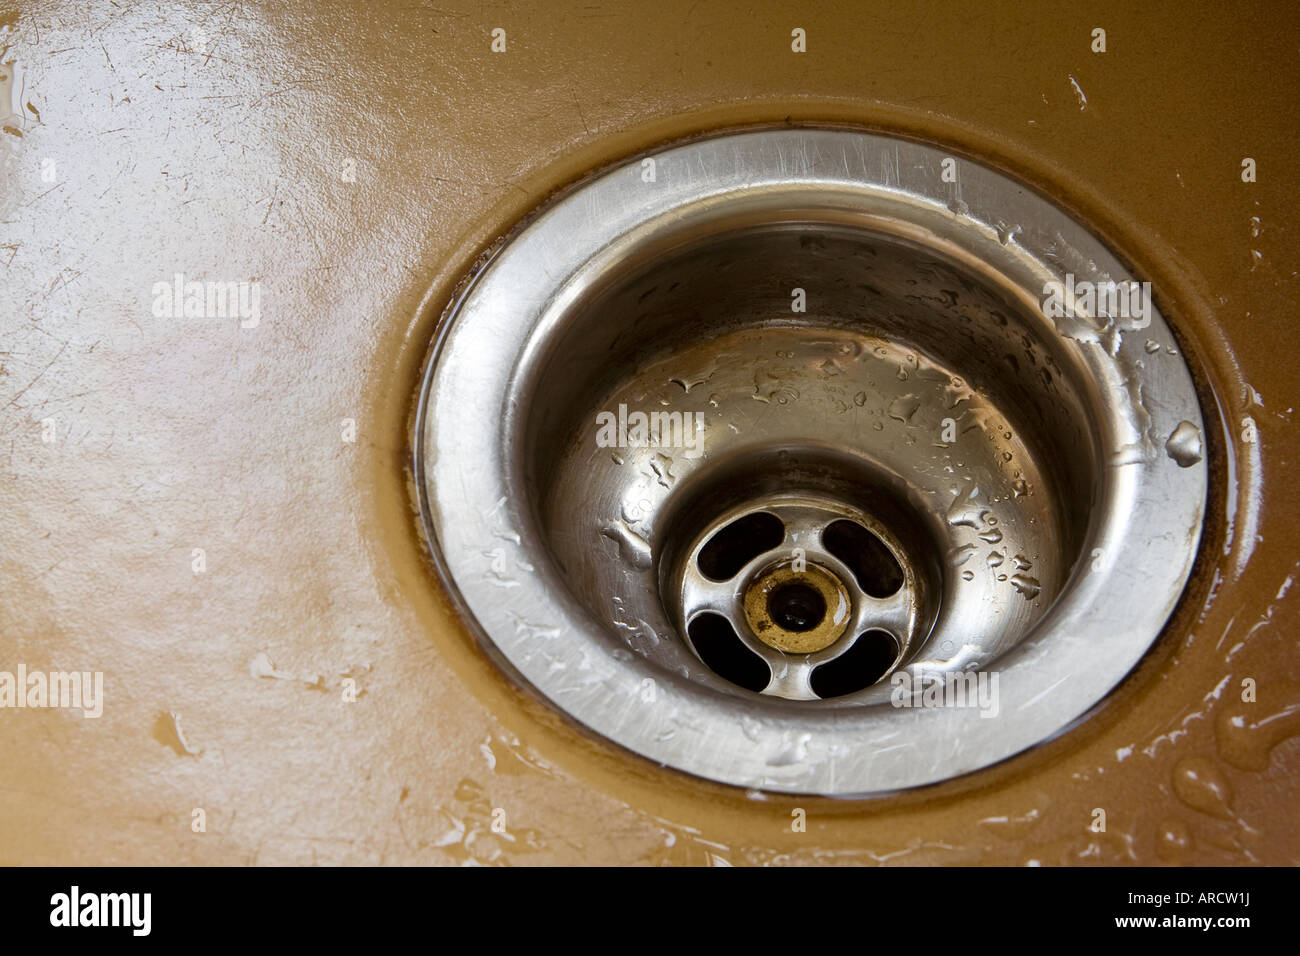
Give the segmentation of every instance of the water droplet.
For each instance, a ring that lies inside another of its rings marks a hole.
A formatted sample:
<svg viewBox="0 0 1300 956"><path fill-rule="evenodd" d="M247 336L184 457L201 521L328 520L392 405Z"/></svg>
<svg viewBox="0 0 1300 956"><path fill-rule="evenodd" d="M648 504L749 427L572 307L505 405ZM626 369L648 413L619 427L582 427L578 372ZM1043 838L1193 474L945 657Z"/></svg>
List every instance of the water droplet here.
<svg viewBox="0 0 1300 956"><path fill-rule="evenodd" d="M956 527L967 526L973 528L980 528L985 514L985 508L976 500L979 493L978 486L972 484L965 493L957 492L954 500L946 514L946 520L952 526Z"/></svg>
<svg viewBox="0 0 1300 956"><path fill-rule="evenodd" d="M1122 467L1130 465L1143 463L1147 457L1146 449L1143 443L1130 443L1122 446L1111 455L1110 464L1115 467Z"/></svg>
<svg viewBox="0 0 1300 956"><path fill-rule="evenodd" d="M986 560L989 567L994 568L1001 566L1005 560L1005 556L1002 552L996 551L991 551Z"/></svg>
<svg viewBox="0 0 1300 956"><path fill-rule="evenodd" d="M811 740L811 733L806 732L792 733L787 731L783 736L779 749L766 760L768 766L782 767L795 765L802 762L807 758L808 750L808 744Z"/></svg>
<svg viewBox="0 0 1300 956"><path fill-rule="evenodd" d="M949 553L949 557L954 567L959 567L967 562L972 555L977 549L974 544L966 544L952 549Z"/></svg>
<svg viewBox="0 0 1300 956"><path fill-rule="evenodd" d="M1228 781L1221 769L1209 758L1201 756L1189 756L1181 759L1173 769L1172 784L1175 795L1188 807L1208 815L1224 819L1231 819L1232 791Z"/></svg>
<svg viewBox="0 0 1300 956"><path fill-rule="evenodd" d="M670 487L675 480L675 476L671 472L672 461L661 453L657 453L649 462L651 468L659 484L666 488Z"/></svg>
<svg viewBox="0 0 1300 956"><path fill-rule="evenodd" d="M651 503L648 499L643 498L633 501L625 501L622 506L623 519L630 527L640 522L650 515L653 509Z"/></svg>
<svg viewBox="0 0 1300 956"><path fill-rule="evenodd" d="M888 410L889 417L904 423L909 422L921 405L920 397L910 393L894 399L890 404Z"/></svg>
<svg viewBox="0 0 1300 956"><path fill-rule="evenodd" d="M671 384L676 384L688 393L697 386L705 384L712 377L714 370L710 370L703 374L692 375L686 374L668 379Z"/></svg>
<svg viewBox="0 0 1300 956"><path fill-rule="evenodd" d="M1069 75L1069 81L1073 89L1081 111L1086 109L1087 103L1086 95L1073 75Z"/></svg>
<svg viewBox="0 0 1300 956"><path fill-rule="evenodd" d="M1038 596L1041 591L1041 584L1037 579L1027 575L1017 573L1011 577L1011 582L1018 592L1028 600L1031 600Z"/></svg>
<svg viewBox="0 0 1300 956"><path fill-rule="evenodd" d="M1202 459L1203 453L1201 434L1197 426L1187 421L1181 421L1167 440L1165 447L1168 454L1179 466L1184 468L1192 466Z"/></svg>
<svg viewBox="0 0 1300 956"><path fill-rule="evenodd" d="M754 400L767 404L774 402L780 405L785 405L792 401L798 400L800 396L799 390L788 384L788 376L784 374L793 370L781 369L776 371L761 371L755 374L754 381L754 392L751 396Z"/></svg>
<svg viewBox="0 0 1300 956"><path fill-rule="evenodd" d="M621 557L637 569L648 569L651 565L651 549L647 540L630 529L625 522L617 519L601 530L601 534L618 544Z"/></svg>
<svg viewBox="0 0 1300 956"><path fill-rule="evenodd" d="M1161 859L1168 863L1178 863L1193 846L1192 836L1185 823L1175 818L1168 818L1160 823L1157 829L1157 841L1156 852Z"/></svg>
<svg viewBox="0 0 1300 956"><path fill-rule="evenodd" d="M860 407L864 406L867 400L867 393L864 391L859 391L854 397L854 404Z"/></svg>
<svg viewBox="0 0 1300 956"><path fill-rule="evenodd" d="M1265 705L1252 703L1241 704L1221 710L1216 717L1216 738L1219 755L1227 763L1240 769L1261 772L1269 768L1271 750L1287 739L1300 734L1300 700L1293 699L1269 708L1260 715L1254 708L1264 709Z"/></svg>
<svg viewBox="0 0 1300 956"><path fill-rule="evenodd" d="M969 581L973 580L974 576L973 572L969 570L966 570L961 573L963 580Z"/></svg>
<svg viewBox="0 0 1300 956"><path fill-rule="evenodd" d="M516 633L523 637L553 639L559 636L561 632L561 628L548 625L532 623L511 612L510 616L514 622Z"/></svg>

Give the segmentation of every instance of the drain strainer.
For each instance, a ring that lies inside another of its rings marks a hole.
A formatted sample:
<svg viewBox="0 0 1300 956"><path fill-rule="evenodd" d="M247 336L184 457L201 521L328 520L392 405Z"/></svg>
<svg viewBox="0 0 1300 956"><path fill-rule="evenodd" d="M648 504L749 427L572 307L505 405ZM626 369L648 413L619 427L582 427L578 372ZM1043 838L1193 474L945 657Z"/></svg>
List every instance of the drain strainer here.
<svg viewBox="0 0 1300 956"><path fill-rule="evenodd" d="M930 622L921 604L921 585L901 545L866 515L839 502L776 496L712 523L691 547L680 567L672 569L674 624L704 664L739 686L770 695L799 700L825 699L869 687L888 673L911 650L923 622Z"/></svg>
<svg viewBox="0 0 1300 956"><path fill-rule="evenodd" d="M1096 238L1054 205L1000 173L929 146L844 130L761 130L696 141L604 171L549 204L508 240L449 311L430 363L417 425L417 480L436 558L449 590L494 656L555 706L603 736L665 765L731 784L791 792L865 794L922 785L992 764L1062 731L1120 682L1160 632L1186 583L1199 539L1207 486L1200 412L1189 371L1149 293Z"/></svg>

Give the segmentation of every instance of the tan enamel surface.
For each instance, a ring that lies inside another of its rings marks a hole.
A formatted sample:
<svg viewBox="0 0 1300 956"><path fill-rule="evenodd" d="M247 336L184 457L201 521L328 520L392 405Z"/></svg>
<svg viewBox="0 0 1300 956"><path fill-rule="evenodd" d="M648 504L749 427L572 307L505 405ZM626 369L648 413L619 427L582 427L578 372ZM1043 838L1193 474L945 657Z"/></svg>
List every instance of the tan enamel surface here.
<svg viewBox="0 0 1300 956"><path fill-rule="evenodd" d="M1295 441L1297 257L1294 174L1297 13L1279 6L1152 13L1135 4L1041 17L1015 6L975 13L902 3L790 14L777 4L424 5L361 1L305 4L0 4L0 62L16 64L16 115L0 121L0 451L0 668L103 670L106 702L98 721L57 710L0 710L0 863L321 863L1300 862L1294 807L1300 794L1300 661L1297 650ZM1210 436L1218 472L1206 553L1180 614L1142 668L1080 729L992 770L920 793L866 803L755 797L652 767L573 728L509 684L473 644L434 584L411 503L408 438L414 391L439 311L478 253L550 192L596 166L674 138L731 124L785 122L853 122L941 142L999 164L1052 193L1133 258L1221 402L1234 444ZM261 323L154 317L150 289L179 272L198 279L261 282ZM1108 53L1089 52L1090 30L1107 29ZM791 28L807 30L808 53L790 53ZM1240 181L1242 157L1258 161L1258 183ZM492 28L506 29L507 52L489 52ZM795 807L808 811L807 833L791 832ZM1240 701L1244 677L1257 681L1257 702ZM1107 810L1107 832L1090 831L1096 807ZM205 809L206 833L191 832L193 809ZM344 418L356 421L357 442L341 441ZM206 572L192 573L193 548L204 549ZM43 420L54 419L57 441L41 442ZM1239 440L1247 416L1259 438Z"/></svg>

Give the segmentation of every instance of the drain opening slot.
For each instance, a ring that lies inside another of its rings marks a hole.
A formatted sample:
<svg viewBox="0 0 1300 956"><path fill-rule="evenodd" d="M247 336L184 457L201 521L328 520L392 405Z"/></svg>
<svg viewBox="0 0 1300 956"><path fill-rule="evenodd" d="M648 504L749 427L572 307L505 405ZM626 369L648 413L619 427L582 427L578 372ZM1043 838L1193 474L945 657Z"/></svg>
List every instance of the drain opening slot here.
<svg viewBox="0 0 1300 956"><path fill-rule="evenodd" d="M814 669L811 678L812 690L822 699L843 696L863 689L879 681L890 669L899 655L900 648L895 638L884 630L873 630L860 635L850 648L838 657Z"/></svg>
<svg viewBox="0 0 1300 956"><path fill-rule="evenodd" d="M822 533L822 543L830 553L845 563L852 572L860 588L872 597L883 598L897 593L905 579L902 568L888 548L874 534L855 522L845 519L832 522Z"/></svg>
<svg viewBox="0 0 1300 956"><path fill-rule="evenodd" d="M740 639L731 623L721 614L705 612L694 617L688 626L688 633L692 644L701 659L711 670L732 683L751 691L761 692L771 681L770 669L763 659L747 648Z"/></svg>
<svg viewBox="0 0 1300 956"><path fill-rule="evenodd" d="M755 512L737 519L715 533L700 551L697 561L701 573L713 581L726 581L735 576L747 563L760 554L778 547L784 539L785 529L780 519L768 512Z"/></svg>

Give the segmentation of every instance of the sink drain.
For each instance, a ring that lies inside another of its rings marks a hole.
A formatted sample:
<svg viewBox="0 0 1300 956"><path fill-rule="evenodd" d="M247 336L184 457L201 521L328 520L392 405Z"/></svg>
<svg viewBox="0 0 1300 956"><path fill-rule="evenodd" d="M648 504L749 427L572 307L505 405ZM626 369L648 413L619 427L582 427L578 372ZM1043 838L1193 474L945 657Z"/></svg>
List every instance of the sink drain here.
<svg viewBox="0 0 1300 956"><path fill-rule="evenodd" d="M1054 205L1001 174L928 146L845 130L758 130L697 141L602 172L549 204L499 250L449 311L429 366L416 432L417 485L440 573L487 648L552 704L597 732L659 763L736 785L794 792L865 794L930 783L992 764L1064 730L1119 682L1159 634L1186 583L1199 539L1207 485L1201 417L1190 374L1149 294L1096 238ZM972 677L995 677L996 707L974 707L948 691Z"/></svg>
<svg viewBox="0 0 1300 956"><path fill-rule="evenodd" d="M775 497L743 513L726 516L705 530L680 567L672 571L676 596L674 622L702 662L734 684L761 693L796 700L825 699L876 684L912 647L923 616L919 583L903 550L880 525L841 502Z"/></svg>

